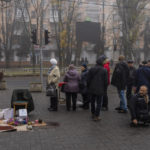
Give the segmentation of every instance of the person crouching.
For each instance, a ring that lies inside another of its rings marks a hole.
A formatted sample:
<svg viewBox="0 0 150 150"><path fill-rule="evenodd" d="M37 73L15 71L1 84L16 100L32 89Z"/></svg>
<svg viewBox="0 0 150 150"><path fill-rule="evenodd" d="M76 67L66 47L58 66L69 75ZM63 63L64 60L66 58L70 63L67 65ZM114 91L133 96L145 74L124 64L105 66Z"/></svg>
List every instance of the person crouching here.
<svg viewBox="0 0 150 150"><path fill-rule="evenodd" d="M129 104L130 104L129 106L131 114L131 118L132 122L131 124L136 125L138 125L139 122L150 123L150 117L149 113L150 109L150 103L148 95L148 90L146 86L141 86L139 91L137 95L136 93L131 99Z"/></svg>

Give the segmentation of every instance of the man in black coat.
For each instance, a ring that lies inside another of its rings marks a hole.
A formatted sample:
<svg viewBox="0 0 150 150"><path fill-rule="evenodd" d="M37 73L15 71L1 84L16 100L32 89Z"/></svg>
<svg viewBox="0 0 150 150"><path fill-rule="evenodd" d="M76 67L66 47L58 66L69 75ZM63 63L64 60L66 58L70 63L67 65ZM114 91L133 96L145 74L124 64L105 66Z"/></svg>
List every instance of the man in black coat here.
<svg viewBox="0 0 150 150"><path fill-rule="evenodd" d="M150 103L149 99L148 94L147 95L148 90L146 86L141 86L139 91L137 95L136 93L131 99L129 104L131 115L132 124L135 125L137 125L139 121L146 122L144 123L149 122L150 124L150 117L149 113L150 109Z"/></svg>
<svg viewBox="0 0 150 150"><path fill-rule="evenodd" d="M129 101L132 95L132 89L133 87L136 74L136 68L132 65L135 63L131 60L128 60L129 74L127 81L127 88L126 92L127 104L129 107Z"/></svg>
<svg viewBox="0 0 150 150"><path fill-rule="evenodd" d="M100 120L99 115L100 115L100 111L102 103L103 97L104 94L107 89L108 82L107 71L107 70L103 68L103 63L105 59L101 56L100 56L96 62L96 65L89 70L87 81L88 93L90 94L91 98L91 110L92 116L94 121L96 121ZM97 104L95 109L95 103Z"/></svg>
<svg viewBox="0 0 150 150"><path fill-rule="evenodd" d="M79 106L82 107L84 109L89 109L89 97L87 89L87 82L88 70L86 62L85 64L84 62L81 66L81 72L82 70L81 75L81 79L79 83L80 92L82 96L83 101L83 105Z"/></svg>
<svg viewBox="0 0 150 150"><path fill-rule="evenodd" d="M124 62L125 58L124 56L119 56L119 61L116 65L113 73L112 78L111 84L115 86L117 88L119 97L120 97L120 106L114 109L118 110L119 113L127 113L127 107L125 95L125 91L127 84L129 73L129 69L126 63Z"/></svg>

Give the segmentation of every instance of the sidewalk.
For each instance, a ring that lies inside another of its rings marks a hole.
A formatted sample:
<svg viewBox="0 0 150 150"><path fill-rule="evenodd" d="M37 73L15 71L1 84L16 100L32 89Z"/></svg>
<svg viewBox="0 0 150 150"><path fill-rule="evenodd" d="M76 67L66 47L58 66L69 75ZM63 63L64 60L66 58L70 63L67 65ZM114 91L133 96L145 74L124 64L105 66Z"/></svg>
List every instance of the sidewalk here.
<svg viewBox="0 0 150 150"><path fill-rule="evenodd" d="M46 97L44 92L42 93L32 93L35 105L35 110L30 114L30 118L33 120L40 118L48 122L52 121L57 122L61 125L59 126L33 130L28 132L10 132L0 133L0 150L141 150L145 150L149 149L150 145L149 138L150 140L150 128L130 128L129 125L130 119L129 114L118 114L114 109L119 102L115 87L109 86L109 112L102 112L101 115L102 120L99 122L92 122L91 117L90 111L77 108L77 112L67 112L65 109L65 105L59 105L59 112L49 112L47 109L49 105L49 97ZM20 77L18 78L6 78L8 85L8 90L4 91L0 91L0 97L1 102L0 104L0 108L5 108L10 107L10 103L12 92L14 87L19 88L28 88L28 83L39 79L36 77L26 77L22 78Z"/></svg>

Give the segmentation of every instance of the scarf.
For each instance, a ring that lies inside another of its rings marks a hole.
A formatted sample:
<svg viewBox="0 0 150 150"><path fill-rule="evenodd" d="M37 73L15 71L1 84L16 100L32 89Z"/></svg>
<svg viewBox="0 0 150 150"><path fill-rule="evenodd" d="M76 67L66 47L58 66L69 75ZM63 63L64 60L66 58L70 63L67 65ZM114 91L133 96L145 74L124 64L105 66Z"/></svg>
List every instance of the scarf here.
<svg viewBox="0 0 150 150"><path fill-rule="evenodd" d="M47 74L49 75L51 72L56 66L57 65L52 65L49 69Z"/></svg>

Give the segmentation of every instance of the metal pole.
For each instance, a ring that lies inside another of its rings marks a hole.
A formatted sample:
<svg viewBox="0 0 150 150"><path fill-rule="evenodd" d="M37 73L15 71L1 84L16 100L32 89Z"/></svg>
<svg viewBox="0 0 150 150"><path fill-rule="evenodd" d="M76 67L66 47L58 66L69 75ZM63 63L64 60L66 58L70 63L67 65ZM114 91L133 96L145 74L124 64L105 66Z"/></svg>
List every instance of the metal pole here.
<svg viewBox="0 0 150 150"><path fill-rule="evenodd" d="M105 43L104 39L105 33L105 0L103 0L103 6L102 4L103 10L103 15L102 13L103 17L102 15L103 20L102 21L103 25L102 30L102 50L104 54L104 44L105 46L104 42Z"/></svg>
<svg viewBox="0 0 150 150"><path fill-rule="evenodd" d="M40 20L40 80L43 88L43 48L42 50L43 42L43 37L42 39L43 35L43 3L41 0L41 11L42 9Z"/></svg>

